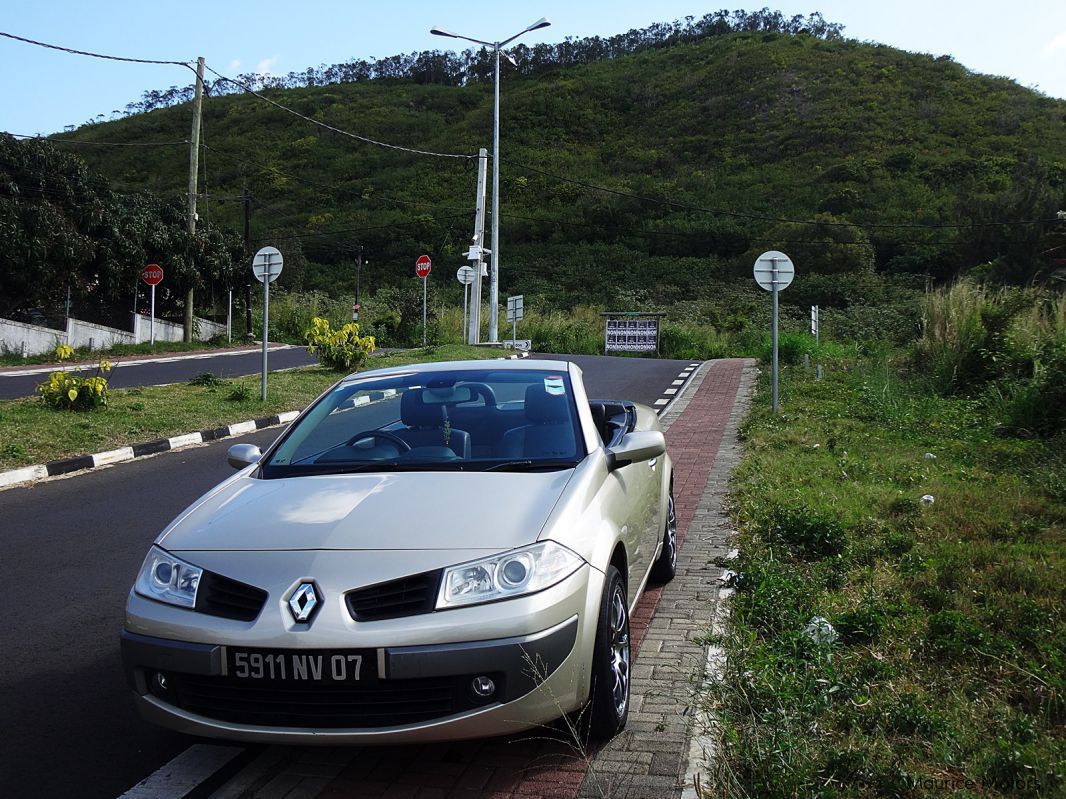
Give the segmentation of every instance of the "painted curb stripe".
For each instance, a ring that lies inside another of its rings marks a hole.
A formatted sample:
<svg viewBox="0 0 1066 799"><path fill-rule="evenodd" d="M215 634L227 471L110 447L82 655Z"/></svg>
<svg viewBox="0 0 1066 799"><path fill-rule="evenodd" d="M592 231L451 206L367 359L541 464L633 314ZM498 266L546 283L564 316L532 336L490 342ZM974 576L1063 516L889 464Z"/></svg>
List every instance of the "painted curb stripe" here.
<svg viewBox="0 0 1066 799"><path fill-rule="evenodd" d="M170 439L159 439L151 441L137 444L132 446L133 457L140 457L145 455L154 454L171 450L173 445Z"/></svg>
<svg viewBox="0 0 1066 799"><path fill-rule="evenodd" d="M294 420L299 416L300 412L298 411L290 411L278 415L279 424L286 424Z"/></svg>
<svg viewBox="0 0 1066 799"><path fill-rule="evenodd" d="M25 482L32 482L44 478L48 476L47 468L42 465L35 465L24 467L0 473L0 487L5 487L14 485Z"/></svg>
<svg viewBox="0 0 1066 799"><path fill-rule="evenodd" d="M203 443L203 436L201 432L197 432L174 437L168 439L169 447L171 450L180 448L191 445Z"/></svg>
<svg viewBox="0 0 1066 799"><path fill-rule="evenodd" d="M94 467L127 461L133 459L134 455L133 448L128 446L113 450L99 453L95 453L92 457Z"/></svg>
<svg viewBox="0 0 1066 799"><path fill-rule="evenodd" d="M95 464L93 455L85 455L72 458L49 462L46 466L48 476L54 476L68 473L82 469L89 469L94 468Z"/></svg>

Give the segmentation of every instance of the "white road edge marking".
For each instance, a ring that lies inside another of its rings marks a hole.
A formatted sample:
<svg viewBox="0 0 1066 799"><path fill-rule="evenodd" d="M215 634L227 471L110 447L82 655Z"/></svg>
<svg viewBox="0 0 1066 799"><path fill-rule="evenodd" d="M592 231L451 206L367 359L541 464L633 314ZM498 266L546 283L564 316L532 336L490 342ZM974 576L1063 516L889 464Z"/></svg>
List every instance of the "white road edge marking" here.
<svg viewBox="0 0 1066 799"><path fill-rule="evenodd" d="M182 799L192 790L219 770L244 751L243 747L197 744L192 746L120 796L118 799Z"/></svg>
<svg viewBox="0 0 1066 799"><path fill-rule="evenodd" d="M112 362L112 368L118 368L146 364L169 363L187 360L195 360L220 357L261 353L261 348L256 348L222 352L214 351L192 354L134 360L121 361L117 360ZM62 370L70 372L95 370L97 366L96 362L89 364L55 364L45 367L13 371L0 372L0 377L15 377L49 373ZM268 347L268 353L293 348L297 345L284 344ZM109 360L106 355L100 360ZM119 359L124 356L114 356Z"/></svg>

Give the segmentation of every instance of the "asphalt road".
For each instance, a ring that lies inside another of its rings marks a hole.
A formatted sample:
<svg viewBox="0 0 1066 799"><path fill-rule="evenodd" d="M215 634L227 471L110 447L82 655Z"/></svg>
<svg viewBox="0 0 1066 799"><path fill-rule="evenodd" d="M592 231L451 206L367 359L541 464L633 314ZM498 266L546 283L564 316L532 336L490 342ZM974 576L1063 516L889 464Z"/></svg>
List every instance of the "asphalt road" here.
<svg viewBox="0 0 1066 799"><path fill-rule="evenodd" d="M5 795L113 799L194 743L196 739L155 728L137 717L122 673L118 643L125 598L148 547L160 530L196 497L233 472L224 461L227 447L240 441L266 446L280 431L275 429L14 489L0 491L0 555L4 584L0 682L0 717L4 720L0 753L0 781ZM688 362L577 356L570 358L583 368L590 397L631 399L652 404Z"/></svg>
<svg viewBox="0 0 1066 799"><path fill-rule="evenodd" d="M109 376L109 387L116 388L184 382L204 372L210 372L223 379L261 373L262 355L257 351L240 354L220 354L194 357L180 356L173 359L139 361L116 359L117 364ZM33 395L36 386L47 379L47 373L26 375L0 373L0 399L10 399ZM292 347L270 351L268 355L268 368L272 371L317 363L317 357L308 354L305 347ZM86 374L94 373L91 368Z"/></svg>

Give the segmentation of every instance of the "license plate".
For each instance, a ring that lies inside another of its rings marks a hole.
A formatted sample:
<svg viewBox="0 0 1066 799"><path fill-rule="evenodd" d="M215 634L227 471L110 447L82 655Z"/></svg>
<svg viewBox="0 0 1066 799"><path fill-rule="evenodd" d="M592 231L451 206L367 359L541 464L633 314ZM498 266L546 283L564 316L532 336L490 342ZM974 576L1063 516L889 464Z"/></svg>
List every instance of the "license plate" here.
<svg viewBox="0 0 1066 799"><path fill-rule="evenodd" d="M256 650L225 647L225 675L242 680L305 683L348 684L366 682L376 678L376 650Z"/></svg>

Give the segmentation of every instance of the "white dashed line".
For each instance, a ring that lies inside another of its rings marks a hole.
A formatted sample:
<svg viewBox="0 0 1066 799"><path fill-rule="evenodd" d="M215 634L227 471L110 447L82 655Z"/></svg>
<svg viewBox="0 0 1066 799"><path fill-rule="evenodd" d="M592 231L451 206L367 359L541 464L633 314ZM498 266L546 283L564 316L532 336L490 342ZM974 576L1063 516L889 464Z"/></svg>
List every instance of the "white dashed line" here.
<svg viewBox="0 0 1066 799"><path fill-rule="evenodd" d="M189 748L145 779L123 794L118 799L181 799L245 750L241 747L197 744Z"/></svg>

